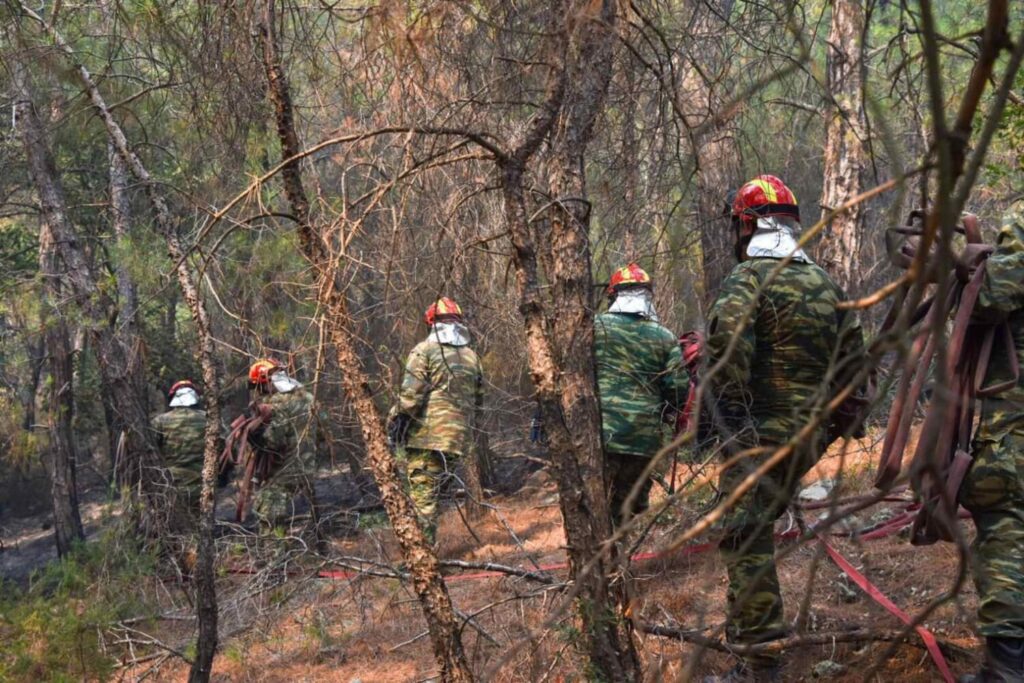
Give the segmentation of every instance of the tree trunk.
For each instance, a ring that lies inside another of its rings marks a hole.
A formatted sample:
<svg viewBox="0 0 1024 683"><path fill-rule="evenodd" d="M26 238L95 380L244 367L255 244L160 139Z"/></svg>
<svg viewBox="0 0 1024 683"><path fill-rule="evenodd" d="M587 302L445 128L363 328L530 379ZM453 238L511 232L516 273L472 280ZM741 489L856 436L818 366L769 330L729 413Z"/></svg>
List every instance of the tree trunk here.
<svg viewBox="0 0 1024 683"><path fill-rule="evenodd" d="M308 202L303 185L299 162L285 165L281 172L285 194L297 223L301 249L312 266L318 281L318 300L326 309L329 335L335 348L343 386L360 422L370 467L380 491L385 508L412 577L413 587L421 603L442 680L452 682L471 681L472 677L464 652L450 597L441 575L438 560L418 523L412 503L404 491L397 463L389 450L382 418L373 399L368 376L356 351L356 340L348 327L350 319L344 292L337 289L334 269L323 239L311 222ZM268 95L274 108L278 135L284 160L301 152L295 125L290 90L282 64L276 28L274 0L267 0L258 22L264 68L268 83Z"/></svg>
<svg viewBox="0 0 1024 683"><path fill-rule="evenodd" d="M71 347L66 323L58 312L49 323L46 333L46 346L48 357L50 387L48 400L47 423L50 442L48 451L44 458L46 470L50 479L55 537L58 557L66 556L75 542L85 539L81 520L77 495L75 450L72 426L72 418L74 409L72 376L73 370ZM41 259L52 263L52 244L45 245L40 239ZM50 277L44 270L44 277Z"/></svg>
<svg viewBox="0 0 1024 683"><path fill-rule="evenodd" d="M705 301L709 303L714 300L722 282L736 263L734 255L733 236L729 226L729 219L723 215L723 208L729 191L736 189L742 183L739 150L733 132L727 124L722 124L697 137L693 142L695 157L698 164L697 177L696 225L700 233Z"/></svg>
<svg viewBox="0 0 1024 683"><path fill-rule="evenodd" d="M112 307L108 322L108 329L100 332L97 345L97 355L101 364L106 392L113 405L111 436L115 443L124 437L127 453L134 454L153 451L152 458L129 457L127 465L143 468L159 461L149 430L149 409L141 330L139 325L137 288L129 273L119 259L113 266L117 286L118 302ZM116 240L123 252L129 238L131 212L128 191L128 168L112 145L108 143L109 179L112 223ZM121 484L152 479L158 472L132 472L120 467L114 474Z"/></svg>
<svg viewBox="0 0 1024 683"><path fill-rule="evenodd" d="M611 586L608 576L616 558L601 548L612 532L611 519L604 483L604 463L594 367L592 281L589 235L589 215L584 170L584 152L605 99L613 61L615 2L606 0L600 4L567 2L563 70L552 92L560 102L557 113L552 111L552 154L548 175L551 196L550 219L543 243L539 242L527 216L523 179L525 163L544 134L545 119L541 118L523 146L502 162L505 215L513 246L513 261L526 331L528 360L541 409L559 489L560 507L569 548L570 571L579 596L577 603L586 652L597 676L609 680L641 680L642 674L629 623L624 616L624 592L621 585ZM539 260L549 264L550 302L547 307L541 295L537 244L549 244L547 255Z"/></svg>
<svg viewBox="0 0 1024 683"><path fill-rule="evenodd" d="M466 499L465 508L468 519L480 519L487 509L482 505L485 495L482 467L482 460L485 456L481 449L482 439L476 438L474 447L471 454L464 462L463 478L466 491Z"/></svg>
<svg viewBox="0 0 1024 683"><path fill-rule="evenodd" d="M205 388L207 421L204 438L204 460L200 501L201 514L197 564L195 575L198 627L197 650L189 675L190 683L208 682L217 645L217 607L214 571L214 532L215 491L221 431L220 412L220 383L208 312L188 262L188 253L181 243L170 211L157 185L146 168L132 150L120 125L116 122L90 73L56 29L29 8L21 6L25 14L41 25L74 68L107 131L109 140L134 176L144 187L156 221L156 227L165 240L169 257L174 265L180 289L192 315L198 340L197 347Z"/></svg>
<svg viewBox="0 0 1024 683"><path fill-rule="evenodd" d="M29 162L31 174L39 196L40 208L39 261L46 301L42 314L44 329L44 345L49 373L47 424L50 442L48 452L44 458L51 485L55 534L58 556L65 557L76 540L85 539L78 505L75 470L76 466L72 421L74 411L72 354L68 328L63 312L67 293L61 242L66 218L62 191L44 138L42 125L35 113L27 85L27 72L20 62L12 61L12 78L17 97L15 105L15 119Z"/></svg>
<svg viewBox="0 0 1024 683"><path fill-rule="evenodd" d="M863 4L854 0L832 0L831 30L827 46L827 87L832 103L826 110L826 131L823 186L820 203L824 213L847 202L861 193L865 153L865 114L862 94L863 76L863 58L862 39L864 28ZM848 289L857 282L864 213L860 205L832 219L826 229L818 251L819 261L841 286Z"/></svg>
<svg viewBox="0 0 1024 683"><path fill-rule="evenodd" d="M47 421L51 444L45 461L51 483L51 498L53 502L54 526L58 557L64 557L71 550L73 543L84 539L84 532L81 520L77 495L75 450L73 438L72 417L74 408L72 379L73 369L71 349L67 325L59 315L46 332L50 374L49 407ZM53 244L44 247L49 251Z"/></svg>
<svg viewBox="0 0 1024 683"><path fill-rule="evenodd" d="M745 179L741 177L741 161L735 125L730 118L721 119L703 131L708 121L719 115L727 94L721 91L724 78L710 79L705 75L728 63L725 57L711 53L709 39L721 29L721 21L717 13L703 3L696 3L690 50L686 57L676 104L688 128L702 128L701 132L691 134L691 145L696 165L695 227L699 231L702 255L704 298L709 304L715 297L722 281L735 264L732 236L727 219L723 218L723 208L728 192L737 188ZM727 16L732 2L719 2L719 10Z"/></svg>
<svg viewBox="0 0 1024 683"><path fill-rule="evenodd" d="M167 512L165 491L161 490L164 479L159 457L150 435L145 400L145 381L140 355L141 346L133 326L117 324L119 310L116 302L99 283L97 274L87 258L77 230L70 220L61 180L45 135L45 129L32 103L27 70L15 61L15 86L18 91L17 119L33 182L39 193L43 228L47 241L53 250L53 274L61 295L60 301L73 300L85 317L95 350L104 391L110 402L114 430L111 434L112 446L124 435L124 456L118 462L118 482L131 490L140 489L145 499L145 526L151 535L157 535Z"/></svg>
<svg viewBox="0 0 1024 683"><path fill-rule="evenodd" d="M28 358L31 371L29 385L23 402L24 410L23 428L27 431L33 430L36 422L36 399L47 357L45 335L42 335L35 344L30 340L26 342L26 354Z"/></svg>

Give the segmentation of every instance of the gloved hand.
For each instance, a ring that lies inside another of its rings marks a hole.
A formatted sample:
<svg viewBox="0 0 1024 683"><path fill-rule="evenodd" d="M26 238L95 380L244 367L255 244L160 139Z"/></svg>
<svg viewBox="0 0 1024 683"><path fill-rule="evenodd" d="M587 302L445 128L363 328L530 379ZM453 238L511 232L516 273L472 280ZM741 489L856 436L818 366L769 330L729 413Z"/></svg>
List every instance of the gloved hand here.
<svg viewBox="0 0 1024 683"><path fill-rule="evenodd" d="M407 433L411 424L412 419L410 415L403 413L397 413L390 418L387 427L389 447L396 448L405 445L407 438Z"/></svg>
<svg viewBox="0 0 1024 683"><path fill-rule="evenodd" d="M994 246L981 243L969 243L964 248L956 257L956 274L958 279L962 282L967 282L972 278L977 267L994 251Z"/></svg>

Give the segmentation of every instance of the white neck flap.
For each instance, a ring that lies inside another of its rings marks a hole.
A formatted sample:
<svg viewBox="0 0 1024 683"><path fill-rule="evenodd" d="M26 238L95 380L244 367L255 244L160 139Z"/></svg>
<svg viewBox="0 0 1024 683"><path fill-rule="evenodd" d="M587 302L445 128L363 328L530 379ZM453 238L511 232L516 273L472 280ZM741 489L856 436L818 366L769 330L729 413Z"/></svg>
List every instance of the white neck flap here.
<svg viewBox="0 0 1024 683"><path fill-rule="evenodd" d="M636 315L657 322L658 318L653 301L653 294L650 290L643 288L634 288L619 292L609 307L609 313L622 313Z"/></svg>
<svg viewBox="0 0 1024 683"><path fill-rule="evenodd" d="M271 382L275 390L279 393L289 393L301 387L301 383L291 377L283 370L278 370L271 375Z"/></svg>
<svg viewBox="0 0 1024 683"><path fill-rule="evenodd" d="M756 231L752 237L747 248L747 255L752 258L777 258L782 259L792 256L793 261L811 264L813 262L803 250L799 248L791 227L780 221L775 217L763 217L758 219Z"/></svg>
<svg viewBox="0 0 1024 683"><path fill-rule="evenodd" d="M180 407L191 407L199 404L199 397L196 391L191 387L184 387L176 391L169 403L169 407L173 408Z"/></svg>
<svg viewBox="0 0 1024 683"><path fill-rule="evenodd" d="M464 346L468 346L470 342L468 329L463 324L456 322L436 322L432 327L427 340L432 340L441 344L459 347Z"/></svg>

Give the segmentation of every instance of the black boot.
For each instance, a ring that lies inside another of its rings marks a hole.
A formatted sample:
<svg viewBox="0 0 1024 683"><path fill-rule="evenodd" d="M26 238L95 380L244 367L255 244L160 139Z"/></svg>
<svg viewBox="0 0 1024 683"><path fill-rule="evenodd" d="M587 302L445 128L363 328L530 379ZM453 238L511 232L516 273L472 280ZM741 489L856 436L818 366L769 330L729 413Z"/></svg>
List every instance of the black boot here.
<svg viewBox="0 0 1024 683"><path fill-rule="evenodd" d="M961 677L960 683L1024 683L1024 639L1000 637L986 637L985 646L985 663L977 674Z"/></svg>

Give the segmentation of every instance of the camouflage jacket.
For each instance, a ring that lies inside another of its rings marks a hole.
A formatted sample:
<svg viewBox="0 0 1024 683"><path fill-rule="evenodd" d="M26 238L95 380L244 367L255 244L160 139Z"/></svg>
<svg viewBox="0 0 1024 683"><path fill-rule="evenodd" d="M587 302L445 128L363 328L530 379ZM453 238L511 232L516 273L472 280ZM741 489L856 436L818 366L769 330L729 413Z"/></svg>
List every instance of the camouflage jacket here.
<svg viewBox="0 0 1024 683"><path fill-rule="evenodd" d="M201 471L204 456L206 417L205 411L189 407L177 407L155 416L150 423L156 435L157 444L164 459L164 464L173 470L191 470L195 472Z"/></svg>
<svg viewBox="0 0 1024 683"><path fill-rule="evenodd" d="M470 347L442 344L432 337L414 346L407 360L398 401L393 412L407 414L413 418L407 434L406 446L413 449L436 450L459 455L468 454L472 448L472 430L475 426L475 419L483 400L483 378L481 364L476 354Z"/></svg>
<svg viewBox="0 0 1024 683"><path fill-rule="evenodd" d="M994 253L988 259L984 280L974 314L980 323L1007 320L1014 338L1014 351L1020 364L1024 368L1024 199L1015 203L1006 214L1002 223ZM983 401L981 418L978 430L978 438L984 440L997 440L1011 432L1024 433L1024 377L1016 386ZM997 340L984 384L995 384L1011 377L1009 358L1002 344Z"/></svg>
<svg viewBox="0 0 1024 683"><path fill-rule="evenodd" d="M672 420L685 403L688 391L688 381L678 340L669 330L657 323L639 316L621 313L605 313L596 317L594 343L605 452L631 454L652 457L664 444L664 423Z"/></svg>
<svg viewBox="0 0 1024 683"><path fill-rule="evenodd" d="M857 315L836 308L845 297L842 291L820 267L811 263L790 262L766 285L769 276L781 262L772 258L755 258L739 263L725 281L709 315L706 350L708 368L725 359L722 368L709 378L709 388L721 420L729 432L738 433L753 428L752 438L743 439L744 445L754 445L762 440L772 443L787 442L830 400L835 389L845 384L850 372L856 371L865 345ZM821 443L827 427L826 423L812 435L813 443ZM735 336L735 347L727 356L728 348Z"/></svg>
<svg viewBox="0 0 1024 683"><path fill-rule="evenodd" d="M287 393L274 393L260 399L261 403L270 407L272 411L270 423L260 432L254 444L258 449L273 453L281 458L285 458L301 454L315 454L317 435L313 409L314 397L307 391L301 388Z"/></svg>

